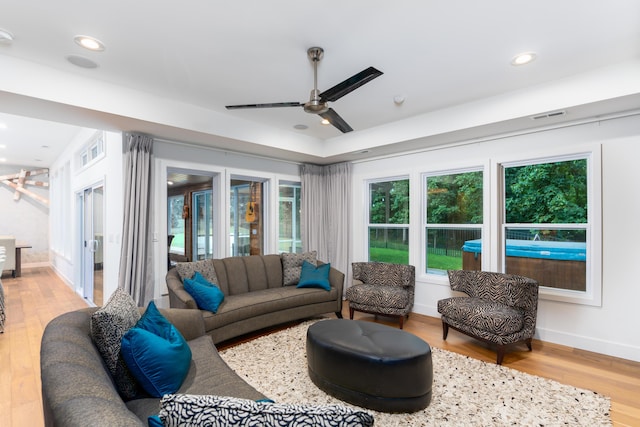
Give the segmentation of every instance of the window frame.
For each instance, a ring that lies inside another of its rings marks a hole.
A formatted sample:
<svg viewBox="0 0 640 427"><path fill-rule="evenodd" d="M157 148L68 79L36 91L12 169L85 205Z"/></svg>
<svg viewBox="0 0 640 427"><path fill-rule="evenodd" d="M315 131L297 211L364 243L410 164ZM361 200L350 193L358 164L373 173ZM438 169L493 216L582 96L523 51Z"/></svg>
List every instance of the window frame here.
<svg viewBox="0 0 640 427"><path fill-rule="evenodd" d="M280 246L281 239L280 234L282 229L282 225L280 221L280 211L282 199L280 195L280 187L285 186L294 188L294 195L292 198L292 204L293 208L297 207L301 214L295 218L296 214L292 210L293 217L298 220L292 221L292 225L293 231L292 235L294 238L292 242L293 243L300 241L300 252L295 251L292 253L302 253L302 238L301 233L302 233L300 221L302 220L302 207L301 190L302 184L300 179L296 180L278 178L276 191L277 195L276 210L277 210L275 218L277 218L276 225L276 239L277 253L282 253ZM296 207L296 191L300 196L300 204ZM298 229L300 229L300 235L296 235L296 224ZM295 239L296 236L300 239ZM296 245L292 246L296 248Z"/></svg>
<svg viewBox="0 0 640 427"><path fill-rule="evenodd" d="M364 180L365 200L365 207L364 211L365 219L365 225L364 246L366 253L366 259L370 262L370 231L371 227L382 228L406 228L409 235L411 234L412 204L411 200L413 196L412 191L412 178L410 174L399 175L383 177L378 177ZM409 222L405 224L388 224L390 223L379 224L371 223L371 193L370 188L371 184L387 182L400 181L402 180L407 180L409 184L409 205L408 209L409 215ZM411 245L409 242L408 246L407 263L411 265Z"/></svg>
<svg viewBox="0 0 640 427"><path fill-rule="evenodd" d="M427 229L429 225L427 221L428 197L427 193L428 187L428 179L432 177L461 174L471 172L482 172L483 222L480 224L434 224L441 228L459 228L480 229L482 245L485 246L485 225L487 221L487 187L486 169L484 165L478 165L476 166L462 167L426 172L421 173L420 178L421 182L420 189L421 213L420 216L421 222L420 227L421 233L420 264L420 275L424 275L425 277L442 279L446 274L446 272L442 273L429 272L428 263L427 242L428 244ZM485 264L484 255L481 263Z"/></svg>
<svg viewBox="0 0 640 427"><path fill-rule="evenodd" d="M545 163L553 163L581 159L587 159L587 222L585 227L586 233L586 291L579 291L539 286L539 299L595 306L602 306L602 193L601 146L596 144L576 148L551 151L545 150L547 154L543 156L521 156L514 158L495 159L493 168L496 182L492 183L492 187L497 189L493 199L498 202L492 206L500 206L492 213L497 232L492 237L495 241L497 249L497 265L491 265L499 271L506 271L506 258L505 229L514 224L506 224L506 207L504 183L504 171L506 167L513 167ZM578 227L574 224L551 224L555 228ZM538 224L526 224L531 228L535 228ZM547 229L550 224L543 224Z"/></svg>

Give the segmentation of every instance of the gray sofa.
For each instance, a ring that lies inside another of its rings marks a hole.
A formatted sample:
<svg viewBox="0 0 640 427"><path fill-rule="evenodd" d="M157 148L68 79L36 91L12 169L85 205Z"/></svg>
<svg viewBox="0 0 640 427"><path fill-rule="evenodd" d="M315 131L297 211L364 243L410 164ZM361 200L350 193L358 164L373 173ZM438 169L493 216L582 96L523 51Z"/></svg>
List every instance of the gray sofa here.
<svg viewBox="0 0 640 427"><path fill-rule="evenodd" d="M283 260L287 265L289 257L296 257L294 254L233 257L179 264L165 275L171 308L197 308L196 302L185 289L179 272L180 268L190 271L214 267L218 285L226 297L216 313L202 310L206 333L217 343L268 327L327 313L334 313L341 319L344 274L334 268L330 269L329 281L331 286L330 291L314 288L298 288L294 285L285 286L288 267L283 267Z"/></svg>
<svg viewBox="0 0 640 427"><path fill-rule="evenodd" d="M158 414L160 398L143 398L125 402L120 396L98 350L92 340L90 332L90 316L98 308L89 308L63 314L50 322L44 330L41 348L41 370L42 392L45 426L83 427L88 426L147 426L147 416ZM254 400L266 398L234 373L220 357L210 337L206 335L201 314L198 310L160 309L161 313L179 330L188 342L192 352L192 360L189 372L178 393L222 395Z"/></svg>

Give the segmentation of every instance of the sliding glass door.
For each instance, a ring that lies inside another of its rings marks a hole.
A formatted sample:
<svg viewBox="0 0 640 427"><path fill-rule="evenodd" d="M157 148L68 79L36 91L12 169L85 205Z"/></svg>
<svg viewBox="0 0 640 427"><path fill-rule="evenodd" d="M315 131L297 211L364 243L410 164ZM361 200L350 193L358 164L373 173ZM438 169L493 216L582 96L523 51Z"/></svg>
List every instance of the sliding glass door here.
<svg viewBox="0 0 640 427"><path fill-rule="evenodd" d="M192 193L192 199L193 213L192 217L193 243L192 251L194 260L200 260L213 258L213 219L212 190L206 190L204 191L197 191Z"/></svg>

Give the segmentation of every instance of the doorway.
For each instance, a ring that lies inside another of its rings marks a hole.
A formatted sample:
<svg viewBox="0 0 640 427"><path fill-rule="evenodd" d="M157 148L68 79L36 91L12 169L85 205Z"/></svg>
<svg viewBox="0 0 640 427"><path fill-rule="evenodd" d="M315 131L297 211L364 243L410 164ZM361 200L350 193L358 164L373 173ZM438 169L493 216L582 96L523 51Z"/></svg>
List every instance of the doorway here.
<svg viewBox="0 0 640 427"><path fill-rule="evenodd" d="M266 183L253 178L246 179L232 176L230 184L230 245L229 249L231 256L263 255L265 236L264 229L264 221L265 191Z"/></svg>
<svg viewBox="0 0 640 427"><path fill-rule="evenodd" d="M101 181L76 193L80 230L79 230L81 254L80 259L80 292L83 298L98 306L102 306L104 301L104 293L103 288L104 276L104 185Z"/></svg>
<svg viewBox="0 0 640 427"><path fill-rule="evenodd" d="M176 262L194 261L213 258L216 252L215 247L216 234L214 201L216 196L214 192L213 183L214 178L210 173L169 168L167 172L167 192L168 268L172 267Z"/></svg>

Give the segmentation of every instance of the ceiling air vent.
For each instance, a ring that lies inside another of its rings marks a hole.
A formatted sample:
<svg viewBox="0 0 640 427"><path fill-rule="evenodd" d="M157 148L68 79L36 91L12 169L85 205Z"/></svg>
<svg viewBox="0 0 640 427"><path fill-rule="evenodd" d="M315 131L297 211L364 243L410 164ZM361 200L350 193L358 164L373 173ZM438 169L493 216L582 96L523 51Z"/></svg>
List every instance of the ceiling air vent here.
<svg viewBox="0 0 640 427"><path fill-rule="evenodd" d="M537 115L531 117L532 120L537 120L549 118L558 117L566 115L566 111L552 111L554 112L550 112Z"/></svg>

